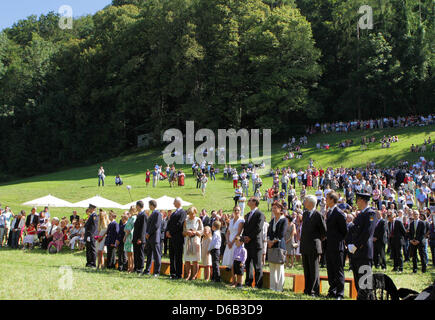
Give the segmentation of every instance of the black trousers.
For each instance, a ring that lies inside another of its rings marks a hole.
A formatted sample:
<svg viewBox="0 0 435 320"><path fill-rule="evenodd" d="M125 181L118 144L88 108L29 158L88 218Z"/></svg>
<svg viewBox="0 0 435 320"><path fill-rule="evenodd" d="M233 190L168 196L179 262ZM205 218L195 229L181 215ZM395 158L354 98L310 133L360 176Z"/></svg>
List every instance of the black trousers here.
<svg viewBox="0 0 435 320"><path fill-rule="evenodd" d="M113 269L115 268L116 260L116 250L115 246L107 245L107 268L109 269Z"/></svg>
<svg viewBox="0 0 435 320"><path fill-rule="evenodd" d="M393 260L394 269L396 270L403 271L403 262L402 251L402 247L400 244L396 245L397 244L392 244L391 247L391 257Z"/></svg>
<svg viewBox="0 0 435 320"><path fill-rule="evenodd" d="M154 269L153 271L155 275L159 275L160 273L161 261L161 248L160 243L148 243L146 247L147 257L146 267L144 272L146 273L150 273L150 271L152 263L152 259L154 259Z"/></svg>
<svg viewBox="0 0 435 320"><path fill-rule="evenodd" d="M262 248L257 249L253 248L247 248L247 258L245 262L246 268L246 278L245 282L246 286L251 287L254 280L254 276L250 267L251 261L254 267L255 275L255 286L258 288L262 288L263 284L262 256L263 250Z"/></svg>
<svg viewBox="0 0 435 320"><path fill-rule="evenodd" d="M211 280L216 282L220 282L220 271L219 267L220 255L220 249L214 249L210 251L210 252L212 260L212 275Z"/></svg>
<svg viewBox="0 0 435 320"><path fill-rule="evenodd" d="M181 278L182 278L182 271L183 263L182 259L183 255L183 251L184 239L182 238L170 238L169 241L169 245L170 267L170 273L172 277Z"/></svg>
<svg viewBox="0 0 435 320"><path fill-rule="evenodd" d="M144 268L144 261L145 257L144 250L145 244L142 243L142 244L133 243L134 264L134 268L135 272L142 272Z"/></svg>
<svg viewBox="0 0 435 320"><path fill-rule="evenodd" d="M127 271L128 267L127 254L124 250L124 242L120 242L117 248L118 264L118 270L121 271Z"/></svg>
<svg viewBox="0 0 435 320"><path fill-rule="evenodd" d="M381 268L385 269L386 268L385 249L385 244L381 241L379 239L375 242L374 243L374 254L373 259L375 268L376 267L381 266Z"/></svg>
<svg viewBox="0 0 435 320"><path fill-rule="evenodd" d="M162 243L162 244L164 248L164 255L167 255L168 253L169 239L165 237Z"/></svg>
<svg viewBox="0 0 435 320"><path fill-rule="evenodd" d="M302 254L302 260L304 271L305 284L304 293L310 295L314 294L319 296L320 292L320 287L319 264L319 255L315 252L306 254Z"/></svg>
<svg viewBox="0 0 435 320"><path fill-rule="evenodd" d="M96 249L95 240L91 235L90 240L91 241L86 241L86 257L87 261L86 266L95 267L96 267Z"/></svg>
<svg viewBox="0 0 435 320"><path fill-rule="evenodd" d="M370 259L363 259L352 257L351 262L351 266L354 276L355 285L358 293L357 300L374 300L372 270L371 268L372 262Z"/></svg>
<svg viewBox="0 0 435 320"><path fill-rule="evenodd" d="M420 243L421 244L417 245L410 244L410 252L412 256L413 270L417 270L418 268L418 261L417 252L419 254L422 266L422 271L425 272L426 270L427 263L426 258L426 256L424 244Z"/></svg>
<svg viewBox="0 0 435 320"><path fill-rule="evenodd" d="M342 251L335 251L327 250L326 254L327 270L328 280L330 288L329 289L328 294L334 297L339 297L344 298L344 292L345 280L343 260L344 252Z"/></svg>
<svg viewBox="0 0 435 320"><path fill-rule="evenodd" d="M320 265L322 268L325 267L326 263L326 252L327 240L323 240L321 244L322 244L322 253L320 257Z"/></svg>

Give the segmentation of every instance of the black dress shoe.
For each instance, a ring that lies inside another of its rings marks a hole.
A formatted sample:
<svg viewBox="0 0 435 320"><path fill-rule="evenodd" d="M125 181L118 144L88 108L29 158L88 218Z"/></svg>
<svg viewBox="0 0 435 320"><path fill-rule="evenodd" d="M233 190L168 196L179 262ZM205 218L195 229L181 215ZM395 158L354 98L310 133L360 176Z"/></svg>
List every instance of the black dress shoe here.
<svg viewBox="0 0 435 320"><path fill-rule="evenodd" d="M340 296L336 298L336 300L340 300L344 299Z"/></svg>
<svg viewBox="0 0 435 320"><path fill-rule="evenodd" d="M415 269L414 268L413 273L417 273L417 270Z"/></svg>

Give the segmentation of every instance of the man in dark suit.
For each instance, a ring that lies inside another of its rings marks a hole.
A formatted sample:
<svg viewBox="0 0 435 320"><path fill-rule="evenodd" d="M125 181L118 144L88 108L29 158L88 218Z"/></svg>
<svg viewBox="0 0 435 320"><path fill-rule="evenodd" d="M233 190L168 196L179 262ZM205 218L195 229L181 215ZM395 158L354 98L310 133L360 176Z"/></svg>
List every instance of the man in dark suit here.
<svg viewBox="0 0 435 320"><path fill-rule="evenodd" d="M345 196L346 198L346 202L349 206L353 207L354 195L354 193L351 186L349 186L346 190Z"/></svg>
<svg viewBox="0 0 435 320"><path fill-rule="evenodd" d="M182 209L181 204L181 199L177 197L174 201L174 205L176 209L171 215L167 225L166 231L166 235L169 240L170 271L171 279L177 280L182 278L183 261L182 261L184 245L183 228L184 223L186 219L186 212Z"/></svg>
<svg viewBox="0 0 435 320"><path fill-rule="evenodd" d="M376 213L368 206L371 196L370 194L360 193L356 193L357 201L357 206L360 212L354 220L352 228L349 230L350 236L348 247L349 252L352 253L351 265L354 275L355 284L358 294L357 300L374 300L374 296L372 282L372 268L371 268L373 257L373 236L376 224ZM365 280L360 283L360 279ZM367 275L370 278L366 279Z"/></svg>
<svg viewBox="0 0 435 320"><path fill-rule="evenodd" d="M141 274L144 268L144 250L146 242L146 231L148 219L145 213L144 209L144 205L143 201L137 201L136 208L139 213L135 222L134 226L132 242L133 243L134 265L134 269L136 273Z"/></svg>
<svg viewBox="0 0 435 320"><path fill-rule="evenodd" d="M396 271L401 272L403 271L403 266L402 247L405 242L406 231L401 221L395 218L395 213L389 213L387 217L389 221L388 228L389 246L391 250L391 257L394 262L394 266L392 271Z"/></svg>
<svg viewBox="0 0 435 320"><path fill-rule="evenodd" d="M107 247L107 269L115 269L116 259L116 241L118 237L119 227L118 223L116 221L116 214L112 210L109 215L110 222L107 229L107 235L105 240L105 244Z"/></svg>
<svg viewBox="0 0 435 320"><path fill-rule="evenodd" d="M96 241L94 237L97 235L98 231L97 219L97 215L95 212L97 206L90 204L88 209L86 211L88 218L85 225L85 231L84 238L86 242L86 258L87 260L86 267L96 268Z"/></svg>
<svg viewBox="0 0 435 320"><path fill-rule="evenodd" d="M255 272L255 288L262 288L263 284L262 256L263 248L263 244L262 235L265 218L264 214L258 209L259 203L259 199L253 196L248 202L248 206L251 210L245 217L245 221L243 233L242 235L244 244L247 251L247 258L245 263L246 267L246 278L245 282L246 286L251 287L254 280L254 276L250 267L251 261Z"/></svg>
<svg viewBox="0 0 435 320"><path fill-rule="evenodd" d="M346 216L344 212L338 208L337 204L339 198L336 192L333 191L327 194L326 200L327 206L329 209L327 213L326 226L326 235L327 239L326 256L328 279L330 287L328 293L328 297L335 298L339 300L343 299L344 295L344 286L345 282L344 269L344 255L345 247L344 242L347 232Z"/></svg>
<svg viewBox="0 0 435 320"><path fill-rule="evenodd" d="M70 222L72 223L73 220L75 220L79 221L80 220L80 216L76 213L78 212L74 210L72 215L70 217Z"/></svg>
<svg viewBox="0 0 435 320"><path fill-rule="evenodd" d="M37 213L36 214L37 208L35 207L33 207L30 214L27 216L26 220L26 224L25 224L27 228L31 225L29 224L33 224L36 229L39 222L39 217Z"/></svg>
<svg viewBox="0 0 435 320"><path fill-rule="evenodd" d="M161 261L161 235L162 215L157 209L157 203L154 199L149 202L149 207L152 212L148 220L146 233L147 245L147 259L146 266L145 270L143 274L148 276L150 273L152 258L154 261L154 277L158 277L160 273Z"/></svg>
<svg viewBox="0 0 435 320"><path fill-rule="evenodd" d="M415 209L413 212L413 220L410 225L409 231L410 245L410 252L412 256L413 270L414 273L417 273L417 250L421 260L422 268L422 272L425 273L427 264L426 257L424 242L426 231L426 227L424 221L419 220L420 213Z"/></svg>
<svg viewBox="0 0 435 320"><path fill-rule="evenodd" d="M301 239L300 240L300 249L304 271L305 283L304 293L313 296L320 296L320 294L319 260L322 253L322 241L326 236L326 224L323 216L316 210L317 200L315 196L310 195L305 197L304 203L305 211L303 215Z"/></svg>
<svg viewBox="0 0 435 320"><path fill-rule="evenodd" d="M162 215L162 221L160 230L161 232L161 236L160 241L161 239L161 246L162 256L167 254L168 246L168 240L169 240L166 236L166 231L168 219L168 212L166 212L166 213Z"/></svg>
<svg viewBox="0 0 435 320"><path fill-rule="evenodd" d="M127 257L127 253L124 250L124 241L125 233L124 229L126 224L128 220L128 215L124 213L119 223L119 229L118 236L116 242L117 251L118 259L118 270L121 271L127 271L128 267Z"/></svg>
<svg viewBox="0 0 435 320"><path fill-rule="evenodd" d="M208 217L206 209L202 209L200 215L200 219L202 220L203 226L204 227L209 226L211 229L212 224L211 223L210 217Z"/></svg>
<svg viewBox="0 0 435 320"><path fill-rule="evenodd" d="M381 266L382 270L386 270L385 247L388 240L387 225L386 221L382 217L381 211L377 211L377 221L373 237L374 245L374 252L373 259L375 268Z"/></svg>

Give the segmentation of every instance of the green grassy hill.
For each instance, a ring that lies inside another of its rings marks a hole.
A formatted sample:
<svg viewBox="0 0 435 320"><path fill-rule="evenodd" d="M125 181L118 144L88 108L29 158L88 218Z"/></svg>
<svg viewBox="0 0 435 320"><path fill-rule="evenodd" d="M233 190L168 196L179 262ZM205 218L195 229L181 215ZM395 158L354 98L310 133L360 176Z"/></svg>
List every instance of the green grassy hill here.
<svg viewBox="0 0 435 320"><path fill-rule="evenodd" d="M131 193L134 201L149 196L157 198L166 195L174 197L179 196L192 203L199 208L231 210L233 205L233 193L232 182L223 180L223 175L219 174L216 182L212 181L208 182L207 191L205 197L201 195L192 176L190 166L182 167L187 174L185 187L170 189L167 181L160 182L157 188L145 187L145 172L148 167L151 171L155 163L164 164L161 154L161 150L150 150L108 160L102 163L106 171L106 187L97 188L97 178L98 162L94 166L80 167L58 172L15 181L0 185L0 201L3 205L9 205L15 213L22 209L28 210L31 208L20 205L30 200L50 194L71 202L77 202L98 195L123 204L131 202L126 185L132 185ZM428 159L435 159L435 153L427 152L423 154L411 153L410 148L411 144L422 144L425 138L431 136L435 139L435 125L426 127L366 131L362 132L358 131L347 134L333 134L323 135L319 134L309 137L309 144L303 147L303 158L286 161L281 160L286 151L281 148L282 142L273 143L272 152L272 167L279 167L289 166L296 169L305 168L308 164L309 158L314 158L316 166L327 167L358 167L365 166L370 161L374 161L381 167L394 165L405 159L411 163L423 155ZM388 149L382 149L379 143L371 144L366 152L360 150L359 142L363 135L376 135L377 142L385 134L398 135L400 140ZM344 149L338 149L337 144L346 139L353 139L357 145ZM58 209L52 208L51 213L57 216L63 216L70 213L70 209ZM316 142L331 144L330 151L316 149ZM116 174L120 174L124 180L124 186L116 187L114 182ZM264 178L262 191L271 185L271 178Z"/></svg>
<svg viewBox="0 0 435 320"><path fill-rule="evenodd" d="M154 299L307 299L305 296L294 294L287 290L281 294L269 291L244 290L240 291L230 289L223 284L207 284L202 281L191 283L173 283L164 279L139 279L134 275L127 275L112 271L96 272L84 269L85 253L71 253L67 248L60 255L51 256L37 249L30 253L2 249L0 253L0 268L12 271L9 276L1 280L0 299ZM151 150L108 160L102 163L106 171L106 187L97 188L97 172L99 164L92 166L76 168L14 181L0 186L0 201L3 207L8 204L15 213L24 208L28 214L30 208L20 205L30 200L50 194L71 202L76 202L99 195L122 204L132 202L125 185L132 185L131 193L134 201L149 196L156 198L166 195L174 197L179 196L192 203L199 209L206 208L208 211L221 208L230 213L234 204L232 182L223 180L223 175L219 173L217 181L209 181L205 198L201 195L192 176L190 166L183 167L187 175L185 187L171 189L167 181L160 182L157 188L145 187L145 172L147 168L151 169L155 163L163 164L160 150ZM353 167L364 166L369 161L374 161L380 166L389 166L406 159L411 162L417 159L421 154L410 153L410 144L420 144L429 136L435 139L434 126L428 127L378 131L354 132L347 135L341 134L315 135L309 138L309 144L302 149L304 157L298 160L282 161L284 150L281 149L282 143L273 143L272 167L289 166L296 169L306 167L310 157L314 159L317 166L340 166ZM410 264L406 262L404 274L388 273L399 287L406 287L422 291L433 279L433 268L429 268L427 274L412 275ZM369 146L368 151L360 151L359 142L364 134L375 135L378 141L384 134L398 135L401 142L393 144L390 149L381 149L378 143ZM73 267L74 285L72 290L66 291L59 288L57 279L62 275L60 267L65 265ZM61 217L70 215L73 208L51 208L51 215ZM339 142L346 139L353 139L357 145L340 151L336 146ZM331 144L331 151L317 150L315 146L317 142ZM124 186L116 187L114 181L116 173L124 178ZM263 201L260 206L269 221L271 215ZM271 185L271 178L264 178L263 190ZM286 272L304 273L301 266ZM424 156L428 159L435 158L435 153L426 152ZM41 283L47 283L45 292L40 291ZM285 288L291 288L291 280L287 278ZM80 215L84 216L84 209L77 209ZM328 285L324 282L323 291L327 291ZM352 276L351 272L346 272L347 278ZM199 288L202 296L197 295ZM326 275L326 270L322 270L322 274ZM123 210L116 210L119 214Z"/></svg>

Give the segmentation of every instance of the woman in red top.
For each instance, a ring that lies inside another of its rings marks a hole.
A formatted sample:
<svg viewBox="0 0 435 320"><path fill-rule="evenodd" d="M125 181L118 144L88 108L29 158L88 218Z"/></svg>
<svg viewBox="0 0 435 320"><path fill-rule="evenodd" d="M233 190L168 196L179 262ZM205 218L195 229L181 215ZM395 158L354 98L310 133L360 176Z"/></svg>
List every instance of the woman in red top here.
<svg viewBox="0 0 435 320"><path fill-rule="evenodd" d="M311 189L312 185L312 177L311 172L309 175L308 173L307 180L307 188L308 190Z"/></svg>
<svg viewBox="0 0 435 320"><path fill-rule="evenodd" d="M185 178L185 174L184 174L183 170L180 170L180 171L178 175L178 186L184 186L185 182L184 183Z"/></svg>
<svg viewBox="0 0 435 320"><path fill-rule="evenodd" d="M146 174L146 179L145 181L146 183L147 188L150 182L150 177L151 173L150 173L149 169L147 169Z"/></svg>

